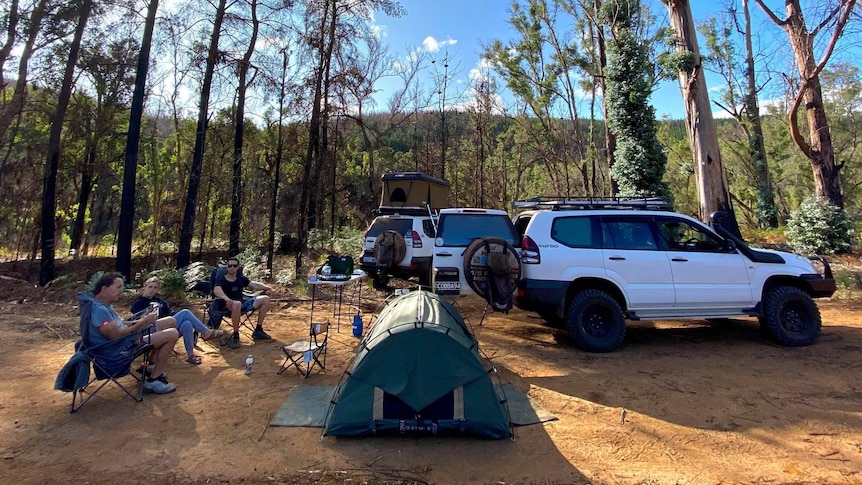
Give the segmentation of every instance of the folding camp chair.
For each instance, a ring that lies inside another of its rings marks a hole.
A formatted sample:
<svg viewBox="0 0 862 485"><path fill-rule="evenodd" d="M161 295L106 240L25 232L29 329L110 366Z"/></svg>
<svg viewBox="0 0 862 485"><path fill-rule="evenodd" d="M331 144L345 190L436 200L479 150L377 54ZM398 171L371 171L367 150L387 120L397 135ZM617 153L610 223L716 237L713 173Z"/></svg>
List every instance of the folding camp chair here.
<svg viewBox="0 0 862 485"><path fill-rule="evenodd" d="M138 377L131 373L132 364L139 356L143 358L142 368L146 369L149 363L152 347L145 338L149 333L149 329L99 345L88 347L89 335L93 329L90 323L93 300L92 293L81 291L78 295L80 317L79 326L81 338L75 345L76 352L60 373L55 384L55 389L73 392L73 399L70 412L74 413L78 410L110 382L114 383L136 402L143 401L144 376ZM135 394L118 380L131 374L137 381L137 390ZM119 349L127 344L128 339L138 339L140 343L128 353L120 353ZM104 381L94 390L89 392L87 388L97 380ZM94 377L90 379L90 365L94 369ZM86 392L88 396L79 401L79 396Z"/></svg>
<svg viewBox="0 0 862 485"><path fill-rule="evenodd" d="M209 290L209 298L204 301L204 308L205 322L207 326L213 329L219 329L224 320L231 326L231 314L224 305L224 301L215 297L214 290L217 282L223 277L228 268L218 267L211 272ZM240 318L240 326L244 327L253 333L256 325L252 320L252 316L256 313L256 308L250 311L242 314ZM244 291L243 294L244 299L251 298L259 293L249 291ZM229 338L220 340L220 345L224 346L230 340ZM241 267L236 276L242 276Z"/></svg>
<svg viewBox="0 0 862 485"><path fill-rule="evenodd" d="M283 346L282 350L285 354L286 358L277 374L282 374L288 367L295 367L301 375L307 378L310 376L312 369L316 366L325 371L325 365L327 349L328 333L331 325L328 320L325 322L312 322L310 325L308 340L298 340L288 345Z"/></svg>

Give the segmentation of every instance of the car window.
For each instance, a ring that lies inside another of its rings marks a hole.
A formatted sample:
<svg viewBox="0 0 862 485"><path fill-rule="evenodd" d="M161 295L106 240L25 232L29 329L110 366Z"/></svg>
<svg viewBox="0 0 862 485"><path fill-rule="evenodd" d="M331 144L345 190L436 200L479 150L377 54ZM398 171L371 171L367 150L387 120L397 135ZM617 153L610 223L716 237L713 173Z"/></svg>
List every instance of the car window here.
<svg viewBox="0 0 862 485"><path fill-rule="evenodd" d="M574 217L559 217L554 219L551 229L551 238L569 247L592 248L602 246L594 241L594 235L592 229L591 217L587 216L576 216Z"/></svg>
<svg viewBox="0 0 862 485"><path fill-rule="evenodd" d="M433 223L430 219L422 219L422 228L425 236L432 238L436 237L435 231Z"/></svg>
<svg viewBox="0 0 862 485"><path fill-rule="evenodd" d="M483 237L499 237L516 247L520 247L519 238L510 219L505 215L471 214L445 214L440 217L438 236L442 238L446 247L467 247L473 240Z"/></svg>
<svg viewBox="0 0 862 485"><path fill-rule="evenodd" d="M523 236L525 234L527 226L532 218L532 214L522 214L515 219L514 224L516 231L519 236Z"/></svg>
<svg viewBox="0 0 862 485"><path fill-rule="evenodd" d="M381 233L388 230L393 230L402 235L409 234L412 230L412 219L390 218L378 218L373 222L366 235L366 237L376 237Z"/></svg>
<svg viewBox="0 0 862 485"><path fill-rule="evenodd" d="M665 217L657 218L656 222L660 233L669 250L676 251L722 251L724 247L723 242L711 233L704 229L691 224L684 220L675 218Z"/></svg>
<svg viewBox="0 0 862 485"><path fill-rule="evenodd" d="M603 238L605 247L610 248L632 250L656 250L658 249L648 220L634 221L603 220L602 225Z"/></svg>

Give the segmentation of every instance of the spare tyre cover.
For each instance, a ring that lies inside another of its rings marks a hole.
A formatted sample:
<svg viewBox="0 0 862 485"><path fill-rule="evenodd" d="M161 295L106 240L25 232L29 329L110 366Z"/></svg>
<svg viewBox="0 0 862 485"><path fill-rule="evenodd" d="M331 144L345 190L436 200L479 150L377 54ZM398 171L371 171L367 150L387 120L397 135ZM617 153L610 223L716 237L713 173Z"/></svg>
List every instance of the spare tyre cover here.
<svg viewBox="0 0 862 485"><path fill-rule="evenodd" d="M374 252L377 267L382 268L390 268L400 263L404 258L406 251L406 243L403 236L399 233L393 230L386 230L379 234L375 241L374 248Z"/></svg>

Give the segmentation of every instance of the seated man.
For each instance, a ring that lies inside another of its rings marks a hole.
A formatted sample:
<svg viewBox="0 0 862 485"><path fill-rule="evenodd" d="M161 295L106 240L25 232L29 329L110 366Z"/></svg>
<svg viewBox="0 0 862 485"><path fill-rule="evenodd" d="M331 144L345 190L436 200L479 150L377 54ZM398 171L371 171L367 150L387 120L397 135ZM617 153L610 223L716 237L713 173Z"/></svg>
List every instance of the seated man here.
<svg viewBox="0 0 862 485"><path fill-rule="evenodd" d="M156 326L148 336L149 342L153 347L153 368L145 370L144 391L161 394L173 392L177 386L168 382L163 372L166 361L170 356L179 337L172 317L158 319L156 313L148 313L137 320L123 321L111 305L116 302L123 291L123 277L118 273L107 273L96 282L94 289L94 298L90 325L99 332L89 332L88 346L95 346L111 341L124 338L129 341L119 352L133 351L140 343L138 338L130 338L131 335L149 326Z"/></svg>
<svg viewBox="0 0 862 485"><path fill-rule="evenodd" d="M248 287L254 290L273 291L271 287L265 284L253 281L243 275L238 275L239 263L238 258L230 257L227 263L227 272L214 284L213 293L221 302L217 301L216 304L223 302L224 307L231 313L232 323L234 331L229 343L230 349L237 349L239 345L239 328L241 315L254 309L258 311L257 325L252 335L254 340L266 340L272 338L264 331L262 326L270 304L270 298L266 295L259 295L243 300L243 288Z"/></svg>

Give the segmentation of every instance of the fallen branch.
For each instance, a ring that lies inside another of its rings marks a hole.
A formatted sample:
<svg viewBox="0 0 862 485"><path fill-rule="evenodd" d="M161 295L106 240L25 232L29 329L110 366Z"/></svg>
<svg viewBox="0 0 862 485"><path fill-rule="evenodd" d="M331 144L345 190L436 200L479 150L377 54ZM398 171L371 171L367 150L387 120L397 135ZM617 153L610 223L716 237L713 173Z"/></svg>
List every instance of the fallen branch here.
<svg viewBox="0 0 862 485"><path fill-rule="evenodd" d="M272 416L272 412L269 412L266 418L264 427L261 432L257 439L258 443L259 442L261 441L263 437L265 432L269 426Z"/></svg>

